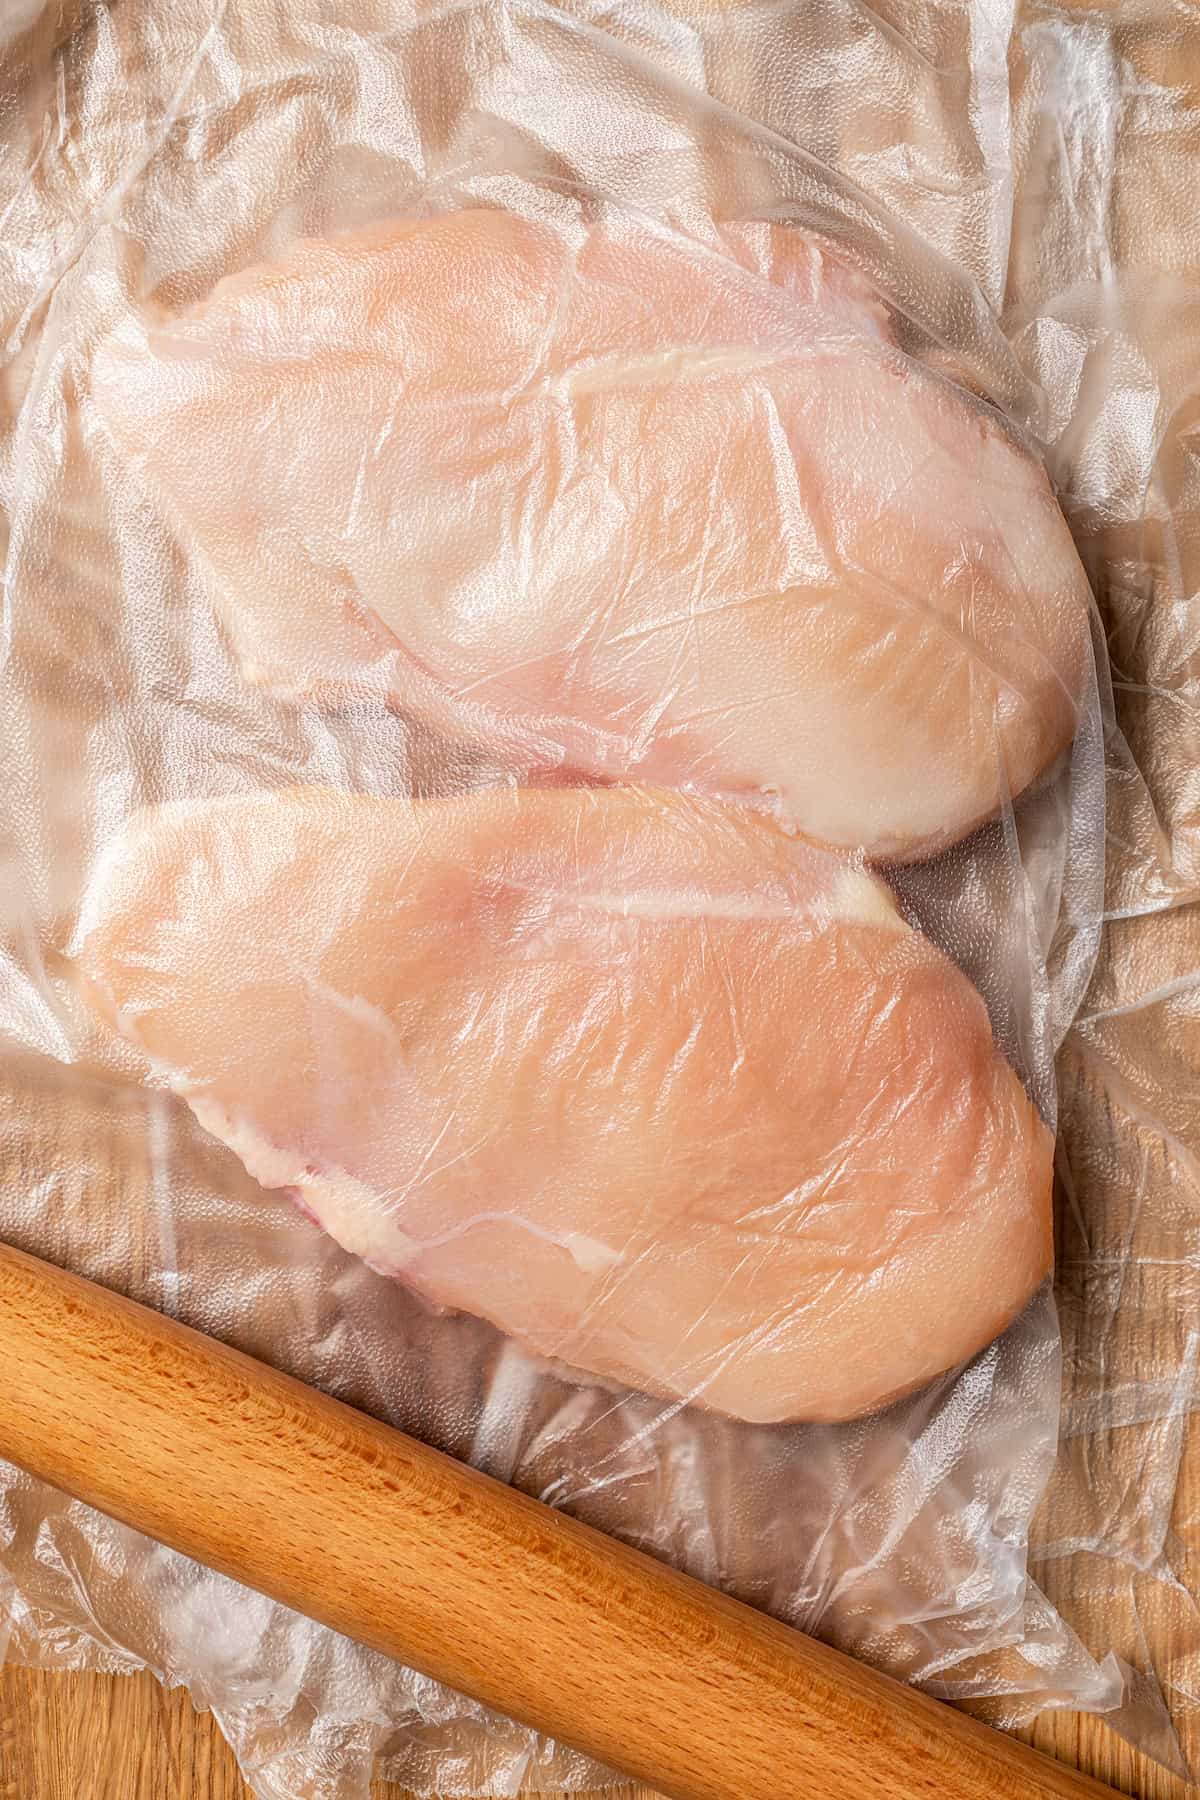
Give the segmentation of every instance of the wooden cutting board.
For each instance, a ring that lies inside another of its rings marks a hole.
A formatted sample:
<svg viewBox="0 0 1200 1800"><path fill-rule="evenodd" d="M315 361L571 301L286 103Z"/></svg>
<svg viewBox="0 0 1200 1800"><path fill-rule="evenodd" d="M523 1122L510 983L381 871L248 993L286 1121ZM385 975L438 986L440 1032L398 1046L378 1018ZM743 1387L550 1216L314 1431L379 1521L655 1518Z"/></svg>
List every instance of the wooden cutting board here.
<svg viewBox="0 0 1200 1800"><path fill-rule="evenodd" d="M184 1690L165 1691L150 1675L120 1676L60 1674L6 1667L0 1674L0 1800L254 1800L212 1716L195 1712ZM1133 1751L1094 1717L1061 1715L1043 1720L1026 1736L1039 1747L1143 1800L1185 1800L1191 1790ZM598 1795L575 1796L573 1800L656 1800L647 1788L626 1786ZM372 1784L371 1800L411 1800L405 1789L383 1781Z"/></svg>
<svg viewBox="0 0 1200 1800"><path fill-rule="evenodd" d="M210 1715L195 1712L184 1690L164 1691L149 1674L128 1677L50 1673L10 1667L0 1670L0 1800L252 1800L228 1747ZM1142 1800L1185 1800L1191 1789L1130 1748L1095 1717L1048 1713L1025 1735L1040 1748ZM1200 91L1200 30L1181 28L1165 0L1128 8L1130 41L1124 46L1150 80L1182 90ZM1176 1515L1186 1521L1200 1516L1200 1442L1194 1433L1182 1467ZM609 1790L604 1800L654 1800L646 1789L627 1787ZM372 1800L408 1800L405 1791L382 1781L372 1786ZM1102 8L1081 0L1070 9L1080 15ZM1165 267L1172 264L1161 234L1158 243ZM1180 233L1191 232L1191 217L1181 215ZM1129 187L1144 195L1147 182L1141 177ZM1151 1642L1155 1655L1164 1647Z"/></svg>
<svg viewBox="0 0 1200 1800"><path fill-rule="evenodd" d="M9 1667L0 1672L0 1800L254 1800L212 1716L195 1712L184 1690L165 1691L149 1673L136 1676L66 1675ZM655 1800L645 1787L624 1786L599 1796L577 1796L574 1800ZM372 1785L371 1800L411 1800L404 1789L381 1780Z"/></svg>

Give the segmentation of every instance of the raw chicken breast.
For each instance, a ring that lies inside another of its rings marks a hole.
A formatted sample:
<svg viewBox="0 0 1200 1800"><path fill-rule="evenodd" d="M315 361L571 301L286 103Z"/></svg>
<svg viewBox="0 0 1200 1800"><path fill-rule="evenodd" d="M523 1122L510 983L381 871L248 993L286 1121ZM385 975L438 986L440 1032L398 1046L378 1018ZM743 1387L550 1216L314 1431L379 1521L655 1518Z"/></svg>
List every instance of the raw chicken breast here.
<svg viewBox="0 0 1200 1800"><path fill-rule="evenodd" d="M323 695L374 686L446 730L513 742L524 768L545 765L764 798L808 834L882 858L914 858L957 839L1023 789L1072 738L1088 654L1088 586L1044 473L987 410L898 350L874 293L797 231L765 225L722 226L703 244L632 222L557 229L496 211L471 211L291 248L282 260L220 282L207 302L180 316L128 321L96 354L92 388L103 422L205 562L244 669L276 690Z"/></svg>
<svg viewBox="0 0 1200 1800"><path fill-rule="evenodd" d="M992 1040L983 1004L964 976L898 915L888 891L869 874L744 809L656 789L498 789L419 804L312 789L174 806L142 817L110 848L86 895L76 951L90 994L263 1185L286 1189L345 1246L439 1305L482 1315L534 1351L594 1374L754 1420L839 1419L879 1406L971 1355L1014 1316L1051 1267L1051 1136Z"/></svg>

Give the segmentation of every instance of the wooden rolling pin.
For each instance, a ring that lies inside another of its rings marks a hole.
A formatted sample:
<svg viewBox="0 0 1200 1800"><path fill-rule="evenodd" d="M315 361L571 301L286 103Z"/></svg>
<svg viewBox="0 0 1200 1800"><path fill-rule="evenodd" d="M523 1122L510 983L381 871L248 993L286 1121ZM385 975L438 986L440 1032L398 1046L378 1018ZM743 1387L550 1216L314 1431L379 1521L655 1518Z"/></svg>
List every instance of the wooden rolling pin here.
<svg viewBox="0 0 1200 1800"><path fill-rule="evenodd" d="M1005 1800L1014 1797L1096 1798L1112 1791L266 1366L125 1299L8 1247L0 1249L0 1455L147 1534L681 1800Z"/></svg>

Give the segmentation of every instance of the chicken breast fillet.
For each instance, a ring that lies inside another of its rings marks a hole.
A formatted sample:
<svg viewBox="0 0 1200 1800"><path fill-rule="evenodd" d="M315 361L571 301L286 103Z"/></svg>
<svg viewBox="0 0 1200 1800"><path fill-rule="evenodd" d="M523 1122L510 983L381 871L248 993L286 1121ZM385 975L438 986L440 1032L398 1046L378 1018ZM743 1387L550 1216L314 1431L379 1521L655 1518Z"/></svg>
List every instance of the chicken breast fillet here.
<svg viewBox="0 0 1200 1800"><path fill-rule="evenodd" d="M856 865L787 835L753 812L665 790L499 789L419 804L311 789L173 806L141 817L111 846L86 893L75 952L91 996L261 1183L290 1192L340 1243L438 1304L484 1316L533 1351L610 1379L756 1421L841 1419L877 1407L968 1357L1005 1327L1050 1269L1052 1137L992 1040L982 1001L959 971L898 915L887 889Z"/></svg>
<svg viewBox="0 0 1200 1800"><path fill-rule="evenodd" d="M984 407L900 352L877 295L797 230L767 225L723 226L702 244L633 221L556 229L499 211L469 211L291 247L281 260L221 281L206 302L179 316L132 317L96 356L92 390L105 426L205 562L243 668L276 691L323 696L372 687L449 732L514 743L522 763L764 798L807 834L881 858L914 858L958 839L1026 786L1072 739L1088 656L1088 585L1044 473Z"/></svg>

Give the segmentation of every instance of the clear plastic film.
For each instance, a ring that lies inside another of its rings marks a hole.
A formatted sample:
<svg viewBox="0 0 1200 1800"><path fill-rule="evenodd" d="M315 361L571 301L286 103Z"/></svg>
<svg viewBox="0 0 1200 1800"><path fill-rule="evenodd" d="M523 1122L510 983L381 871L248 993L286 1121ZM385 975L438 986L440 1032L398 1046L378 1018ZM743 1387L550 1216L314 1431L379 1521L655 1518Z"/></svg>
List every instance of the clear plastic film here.
<svg viewBox="0 0 1200 1800"><path fill-rule="evenodd" d="M1192 777L1188 602L1195 587L1186 325L1200 246L1182 196L1194 116L1168 30L991 7L681 9L187 4L25 9L3 54L0 485L5 558L3 888L4 1157L0 1233L218 1335L903 1677L1012 1725L1050 1705L1097 1710L1176 1768L1191 1712L1189 1520L1171 1513L1192 1395ZM257 1793L343 1800L379 1766L420 1791L481 1795L590 1786L601 1771L7 1470L0 1509L9 1655L56 1666L151 1667L215 1711ZM1059 1128L1058 1307L1043 1274L1050 1129ZM1041 467L1046 464L1100 603L1100 625ZM799 1203L809 1238L784 1254Z"/></svg>

